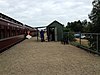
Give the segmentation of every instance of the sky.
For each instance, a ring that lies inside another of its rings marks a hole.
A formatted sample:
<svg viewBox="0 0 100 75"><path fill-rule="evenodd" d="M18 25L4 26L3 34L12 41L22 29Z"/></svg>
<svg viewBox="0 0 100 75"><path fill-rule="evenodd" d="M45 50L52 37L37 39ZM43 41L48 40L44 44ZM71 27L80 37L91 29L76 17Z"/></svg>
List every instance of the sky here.
<svg viewBox="0 0 100 75"><path fill-rule="evenodd" d="M71 22L75 21L80 20L82 21L86 19L89 20L88 15L89 13L90 15L93 6L92 5L92 1L94 0L0 0L0 12L10 17L15 19L16 20L33 27L46 26L48 25L55 20L56 20L62 24L67 25L67 22Z"/></svg>

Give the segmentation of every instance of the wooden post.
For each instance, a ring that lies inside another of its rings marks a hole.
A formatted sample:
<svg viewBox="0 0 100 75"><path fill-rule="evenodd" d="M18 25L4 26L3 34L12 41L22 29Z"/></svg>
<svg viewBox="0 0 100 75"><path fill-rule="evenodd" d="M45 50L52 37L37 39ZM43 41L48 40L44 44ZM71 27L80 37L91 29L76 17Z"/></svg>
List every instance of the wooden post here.
<svg viewBox="0 0 100 75"><path fill-rule="evenodd" d="M97 52L99 52L99 44L98 46L99 42L99 34L97 34Z"/></svg>
<svg viewBox="0 0 100 75"><path fill-rule="evenodd" d="M37 42L38 40L38 28L36 28L37 30Z"/></svg>
<svg viewBox="0 0 100 75"><path fill-rule="evenodd" d="M81 32L79 32L80 36L80 46L81 44Z"/></svg>

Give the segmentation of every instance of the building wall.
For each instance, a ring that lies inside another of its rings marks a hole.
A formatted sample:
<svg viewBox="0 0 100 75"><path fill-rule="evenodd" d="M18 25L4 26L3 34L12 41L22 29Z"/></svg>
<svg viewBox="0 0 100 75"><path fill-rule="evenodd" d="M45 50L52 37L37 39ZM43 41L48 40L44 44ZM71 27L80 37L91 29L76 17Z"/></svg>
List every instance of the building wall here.
<svg viewBox="0 0 100 75"><path fill-rule="evenodd" d="M60 41L61 41L63 37L63 26L59 25L58 24L57 31L57 35L58 33L57 40Z"/></svg>

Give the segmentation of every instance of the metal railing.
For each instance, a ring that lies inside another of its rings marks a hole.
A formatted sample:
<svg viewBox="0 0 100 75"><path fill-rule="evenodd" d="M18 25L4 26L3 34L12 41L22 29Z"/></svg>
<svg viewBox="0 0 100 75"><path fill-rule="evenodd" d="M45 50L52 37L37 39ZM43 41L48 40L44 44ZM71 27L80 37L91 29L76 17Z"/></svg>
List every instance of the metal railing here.
<svg viewBox="0 0 100 75"><path fill-rule="evenodd" d="M83 33L77 32L79 33L72 32L68 32L67 37L68 35L68 40L70 44L80 47L95 53L100 54L100 33Z"/></svg>

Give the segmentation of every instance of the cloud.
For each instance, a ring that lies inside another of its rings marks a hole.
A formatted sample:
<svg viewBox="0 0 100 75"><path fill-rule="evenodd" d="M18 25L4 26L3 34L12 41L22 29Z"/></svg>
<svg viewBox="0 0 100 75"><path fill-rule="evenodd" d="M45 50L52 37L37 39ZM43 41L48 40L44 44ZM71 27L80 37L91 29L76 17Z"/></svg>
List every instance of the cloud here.
<svg viewBox="0 0 100 75"><path fill-rule="evenodd" d="M0 0L0 10L1 10L0 12L5 14L19 21L32 26L34 27L35 26L45 26L52 22L53 20L57 20L63 24L66 25L67 22L76 21L74 20L79 20L79 19L81 20L88 19L88 15L91 11L92 9L92 1L90 0Z"/></svg>

